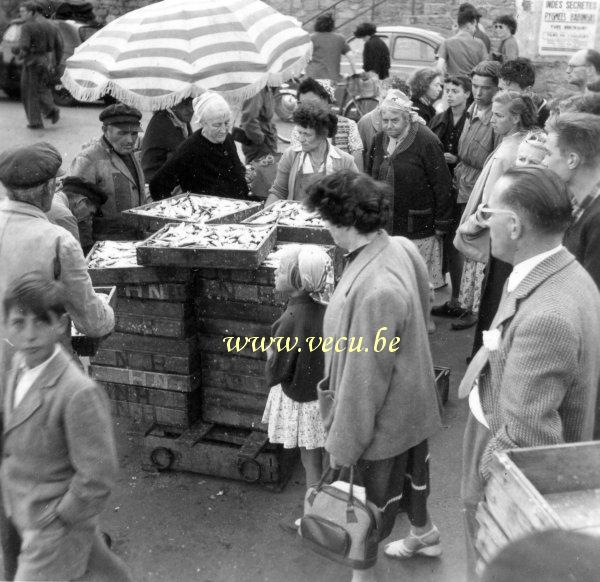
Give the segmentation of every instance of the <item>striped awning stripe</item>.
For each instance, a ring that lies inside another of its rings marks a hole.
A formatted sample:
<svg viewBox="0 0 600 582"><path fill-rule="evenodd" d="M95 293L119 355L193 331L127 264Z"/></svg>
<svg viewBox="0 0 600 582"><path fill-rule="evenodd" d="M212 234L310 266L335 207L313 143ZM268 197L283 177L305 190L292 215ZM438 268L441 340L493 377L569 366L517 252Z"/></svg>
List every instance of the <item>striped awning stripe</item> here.
<svg viewBox="0 0 600 582"><path fill-rule="evenodd" d="M230 100L241 101L254 95L267 84L276 85L299 73L305 66L310 55L310 37L293 18L282 15L259 0L165 0L128 13L110 23L77 48L74 55L68 59L62 82L77 100L92 101L109 92L118 99L136 107L153 110L171 106L185 97L198 95L207 90L221 91Z"/></svg>

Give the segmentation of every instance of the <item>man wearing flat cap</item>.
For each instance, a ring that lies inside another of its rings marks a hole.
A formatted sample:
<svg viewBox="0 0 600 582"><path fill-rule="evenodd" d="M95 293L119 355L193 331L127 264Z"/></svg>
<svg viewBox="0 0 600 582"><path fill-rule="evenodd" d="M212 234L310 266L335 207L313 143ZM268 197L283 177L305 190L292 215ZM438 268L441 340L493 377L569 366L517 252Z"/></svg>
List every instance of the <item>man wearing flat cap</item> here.
<svg viewBox="0 0 600 582"><path fill-rule="evenodd" d="M13 280L25 274L36 271L63 284L67 293L67 312L79 330L90 337L103 337L114 329L114 312L103 297L94 292L80 245L67 230L50 222L45 213L51 208L54 192L56 174L62 162L59 152L50 144L43 142L0 152L0 181L6 189L7 198L0 203L0 306L7 289ZM15 532L9 529L0 510L0 539L4 556L5 580L13 580L19 547ZM6 340L4 317L0 316L0 387L4 387L13 352L12 348Z"/></svg>
<svg viewBox="0 0 600 582"><path fill-rule="evenodd" d="M140 122L142 115L140 111L120 102L104 109L100 114L103 135L88 146L73 160L70 173L71 177L76 178L84 185L89 185L88 193L68 193L70 207L80 226L80 237L84 238L81 225L92 221L93 233L93 241L102 240L125 240L138 238L138 231L122 218L121 212L142 205L149 201L145 196L145 180L142 168L134 148L141 128Z"/></svg>

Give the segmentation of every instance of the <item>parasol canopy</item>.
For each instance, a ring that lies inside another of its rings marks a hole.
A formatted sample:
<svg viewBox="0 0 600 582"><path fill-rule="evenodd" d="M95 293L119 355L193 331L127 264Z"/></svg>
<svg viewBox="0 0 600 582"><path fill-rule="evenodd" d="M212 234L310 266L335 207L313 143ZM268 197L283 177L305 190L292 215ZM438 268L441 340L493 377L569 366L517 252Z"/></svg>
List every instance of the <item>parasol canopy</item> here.
<svg viewBox="0 0 600 582"><path fill-rule="evenodd" d="M309 61L311 46L310 37L295 19L283 15L259 0L164 0L126 14L110 23L77 48L74 55L67 60L62 82L75 98L81 101L93 101L108 93L123 102L141 109L156 110L172 106L187 97L194 97L208 90L219 91L230 101L240 102L253 96L267 85L278 85L301 72Z"/></svg>

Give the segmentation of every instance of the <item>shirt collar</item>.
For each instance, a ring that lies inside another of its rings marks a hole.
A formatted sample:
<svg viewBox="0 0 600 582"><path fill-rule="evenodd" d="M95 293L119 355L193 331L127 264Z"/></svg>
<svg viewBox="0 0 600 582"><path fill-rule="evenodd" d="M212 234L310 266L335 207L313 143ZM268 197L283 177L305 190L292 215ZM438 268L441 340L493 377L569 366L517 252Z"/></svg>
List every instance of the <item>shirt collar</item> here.
<svg viewBox="0 0 600 582"><path fill-rule="evenodd" d="M586 197L579 203L576 198L572 195L573 207L573 218L575 222L580 218L596 199L600 194L600 182L594 186L594 187Z"/></svg>
<svg viewBox="0 0 600 582"><path fill-rule="evenodd" d="M547 258L557 253L565 247L559 245L549 251L538 254L515 265L508 279L507 286L507 292L513 292L518 286L535 267Z"/></svg>
<svg viewBox="0 0 600 582"><path fill-rule="evenodd" d="M487 108L483 110L477 107L474 102L469 109L469 117L473 122L476 118L484 125L489 125L491 121L492 112L491 105Z"/></svg>

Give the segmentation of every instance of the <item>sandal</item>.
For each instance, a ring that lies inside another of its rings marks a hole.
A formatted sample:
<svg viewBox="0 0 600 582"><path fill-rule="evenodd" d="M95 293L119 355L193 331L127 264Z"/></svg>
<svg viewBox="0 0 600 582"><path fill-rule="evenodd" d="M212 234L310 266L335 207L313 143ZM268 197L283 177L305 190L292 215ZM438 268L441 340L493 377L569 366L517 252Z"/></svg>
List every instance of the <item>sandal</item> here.
<svg viewBox="0 0 600 582"><path fill-rule="evenodd" d="M442 551L439 530L434 524L430 530L421 536L417 535L411 530L407 537L387 544L384 549L384 554L390 558L401 559L407 559L412 557L416 554L431 557L437 557L441 555Z"/></svg>

